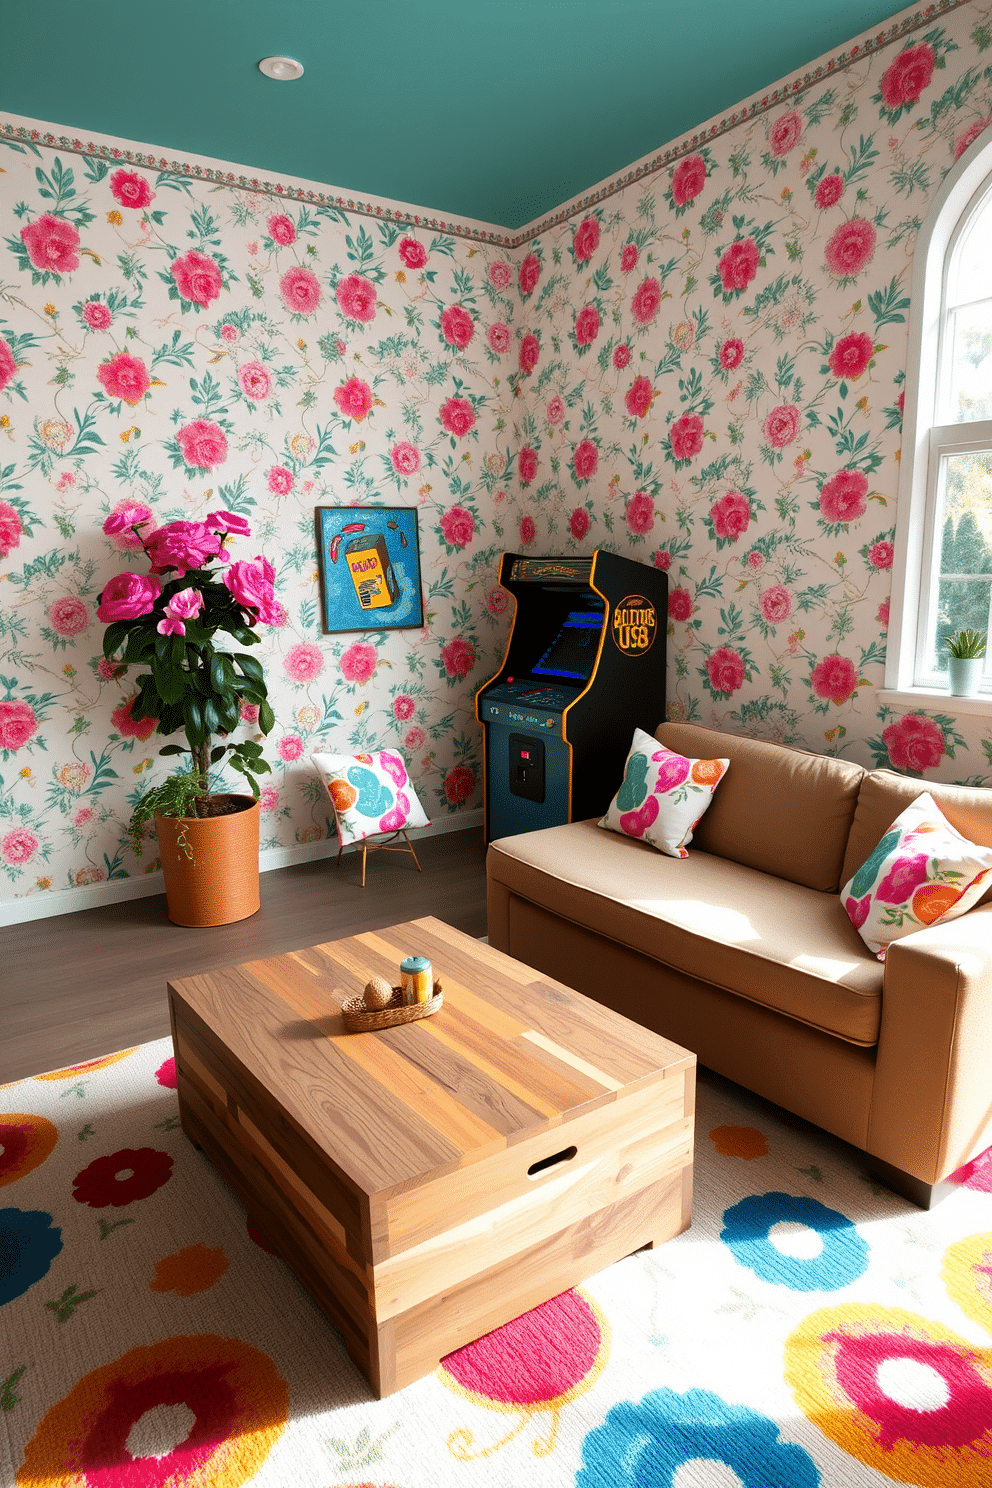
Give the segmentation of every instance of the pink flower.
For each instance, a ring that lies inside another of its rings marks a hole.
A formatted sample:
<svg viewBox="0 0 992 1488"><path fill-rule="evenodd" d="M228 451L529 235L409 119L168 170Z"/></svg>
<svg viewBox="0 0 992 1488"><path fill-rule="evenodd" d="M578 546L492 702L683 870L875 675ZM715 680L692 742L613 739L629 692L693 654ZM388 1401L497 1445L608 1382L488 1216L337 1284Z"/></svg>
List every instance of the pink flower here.
<svg viewBox="0 0 992 1488"><path fill-rule="evenodd" d="M892 111L917 102L923 91L931 82L935 65L935 53L929 44L922 42L906 49L898 55L883 74L880 83L880 91L885 108Z"/></svg>
<svg viewBox="0 0 992 1488"><path fill-rule="evenodd" d="M729 491L711 506L710 515L716 535L719 539L735 541L747 530L752 516L749 502L745 496L735 491Z"/></svg>
<svg viewBox="0 0 992 1488"><path fill-rule="evenodd" d="M855 928L859 929L866 922L871 908L872 895L870 891L862 900L858 901L851 897L846 900L844 907Z"/></svg>
<svg viewBox="0 0 992 1488"><path fill-rule="evenodd" d="M501 322L496 322L490 326L487 336L489 346L497 355L504 355L509 348L511 343L511 333L509 327Z"/></svg>
<svg viewBox="0 0 992 1488"><path fill-rule="evenodd" d="M600 226L598 221L594 216L584 220L576 230L573 239L573 251L576 261L580 263L589 260L598 247L600 240Z"/></svg>
<svg viewBox="0 0 992 1488"><path fill-rule="evenodd" d="M286 656L283 665L285 673L294 681L300 683L314 682L324 669L325 658L319 647L312 643L300 642L291 647Z"/></svg>
<svg viewBox="0 0 992 1488"><path fill-rule="evenodd" d="M583 440L577 446L573 455L573 468L577 479L582 480L588 479L597 472L599 460L599 453L597 445L592 440Z"/></svg>
<svg viewBox="0 0 992 1488"><path fill-rule="evenodd" d="M815 694L819 697L839 704L851 696L857 684L857 671L850 660L837 654L831 654L816 664L811 675L811 685Z"/></svg>
<svg viewBox="0 0 992 1488"><path fill-rule="evenodd" d="M875 899L883 903L901 904L910 901L917 888L927 880L930 854L924 852L897 859L875 890Z"/></svg>
<svg viewBox="0 0 992 1488"><path fill-rule="evenodd" d="M741 687L745 679L745 669L743 660L737 652L727 647L719 647L706 658L705 666L713 691L731 695Z"/></svg>
<svg viewBox="0 0 992 1488"><path fill-rule="evenodd" d="M802 132L802 122L798 113L791 111L779 117L772 125L769 134L770 153L777 158L788 153L797 144Z"/></svg>
<svg viewBox="0 0 992 1488"><path fill-rule="evenodd" d="M452 305L442 311L440 319L442 334L446 343L463 350L470 342L474 334L475 324L471 315L460 305Z"/></svg>
<svg viewBox="0 0 992 1488"><path fill-rule="evenodd" d="M415 710L415 699L409 695L401 694L394 699L393 706L393 712L396 719L400 721L405 721L412 717Z"/></svg>
<svg viewBox="0 0 992 1488"><path fill-rule="evenodd" d="M509 604L509 595L501 586L495 585L486 593L486 607L491 615L498 618L505 612Z"/></svg>
<svg viewBox="0 0 992 1488"><path fill-rule="evenodd" d="M520 541L523 546L529 546L534 542L536 535L536 529L534 521L531 515L525 514L520 521L519 527Z"/></svg>
<svg viewBox="0 0 992 1488"><path fill-rule="evenodd" d="M758 572L764 568L766 560L763 554L756 550L751 550L741 561L745 563L752 572Z"/></svg>
<svg viewBox="0 0 992 1488"><path fill-rule="evenodd" d="M674 169L671 186L673 199L676 206L683 206L695 199L703 188L706 178L706 166L703 157L699 155L692 155L683 159Z"/></svg>
<svg viewBox="0 0 992 1488"><path fill-rule="evenodd" d="M868 368L875 351L873 340L868 334L852 332L838 339L832 349L828 360L830 368L835 377L854 380L862 376Z"/></svg>
<svg viewBox="0 0 992 1488"><path fill-rule="evenodd" d="M629 346L624 343L620 343L616 348L613 355L613 364L618 370L622 370L629 364L631 357L631 352Z"/></svg>
<svg viewBox="0 0 992 1488"><path fill-rule="evenodd" d="M187 570L198 568L221 554L222 545L217 534L209 530L205 523L193 523L178 521L165 525L146 538L146 551L154 573L161 573L169 569L176 569L181 577Z"/></svg>
<svg viewBox="0 0 992 1488"><path fill-rule="evenodd" d="M742 341L736 337L725 340L720 349L719 358L721 367L725 370L734 370L740 365L744 354L744 346Z"/></svg>
<svg viewBox="0 0 992 1488"><path fill-rule="evenodd" d="M992 118L985 118L973 122L959 137L954 146L954 160L956 161L981 133L992 124Z"/></svg>
<svg viewBox="0 0 992 1488"><path fill-rule="evenodd" d="M844 190L843 178L839 172L822 177L817 185L815 193L815 205L821 209L826 209L836 204L840 199Z"/></svg>
<svg viewBox="0 0 992 1488"><path fill-rule="evenodd" d="M719 259L717 267L725 293L741 292L750 284L757 272L760 256L758 246L753 236L732 242Z"/></svg>
<svg viewBox="0 0 992 1488"><path fill-rule="evenodd" d="M476 530L473 515L460 506L454 505L440 517L440 525L445 540L448 545L457 549L463 549L472 539Z"/></svg>
<svg viewBox="0 0 992 1488"><path fill-rule="evenodd" d="M768 624L778 624L788 619L792 611L792 599L789 591L781 585L772 585L761 592L759 599L759 608L762 616Z"/></svg>
<svg viewBox="0 0 992 1488"><path fill-rule="evenodd" d="M224 323L220 328L220 335L227 343L236 343L240 338L240 332L235 325L228 323Z"/></svg>
<svg viewBox="0 0 992 1488"><path fill-rule="evenodd" d="M404 237L400 242L398 248L399 256L406 267L412 269L419 269L426 265L428 257L427 251L419 241L409 237Z"/></svg>
<svg viewBox="0 0 992 1488"><path fill-rule="evenodd" d="M678 622L686 622L691 618L694 611L694 605L690 593L684 588L678 587L670 591L668 603L668 611L670 618Z"/></svg>
<svg viewBox="0 0 992 1488"><path fill-rule="evenodd" d="M225 433L216 423L202 419L196 419L177 431L176 437L186 465L195 469L211 469L227 459L228 445Z"/></svg>
<svg viewBox="0 0 992 1488"><path fill-rule="evenodd" d="M572 536L579 541L583 539L589 530L590 522L588 511L583 507L577 507L572 512L569 518L569 525Z"/></svg>
<svg viewBox="0 0 992 1488"><path fill-rule="evenodd" d="M538 281L541 270L540 260L536 254L531 253L526 256L520 264L518 280L521 293L524 297L529 296L533 291Z"/></svg>
<svg viewBox="0 0 992 1488"><path fill-rule="evenodd" d="M79 234L75 226L65 218L46 213L20 230L20 235L25 245L30 262L36 270L57 276L74 271L79 267Z"/></svg>
<svg viewBox="0 0 992 1488"><path fill-rule="evenodd" d="M356 377L352 377L334 391L333 397L338 409L344 417L360 422L369 414L373 401L372 391L367 383Z"/></svg>
<svg viewBox="0 0 992 1488"><path fill-rule="evenodd" d="M475 787L475 775L471 769L465 766L454 766L444 778L443 787L447 801L452 805L459 804L470 797Z"/></svg>
<svg viewBox="0 0 992 1488"><path fill-rule="evenodd" d="M883 628L887 630L889 623L889 601L887 600L880 604L877 611L876 618Z"/></svg>
<svg viewBox="0 0 992 1488"><path fill-rule="evenodd" d="M798 409L794 404L776 406L768 415L764 424L764 433L767 443L774 448L782 448L793 442L798 435L800 418Z"/></svg>
<svg viewBox="0 0 992 1488"><path fill-rule="evenodd" d="M278 246L288 246L295 242L297 235L295 226L291 219L284 214L275 214L267 217L267 226L270 237Z"/></svg>
<svg viewBox="0 0 992 1488"><path fill-rule="evenodd" d="M440 421L444 429L456 436L463 436L471 430L476 421L474 409L469 399L458 397L450 397L440 409Z"/></svg>
<svg viewBox="0 0 992 1488"><path fill-rule="evenodd" d="M636 535L644 535L652 530L655 518L654 503L651 497L645 491L637 491L628 500L625 511L625 518L630 532Z"/></svg>
<svg viewBox="0 0 992 1488"><path fill-rule="evenodd" d="M259 799L259 809L261 814L270 814L276 811L279 805L279 791L275 786L269 785L262 788Z"/></svg>
<svg viewBox="0 0 992 1488"><path fill-rule="evenodd" d="M294 266L287 270L280 279L280 294L288 311L303 316L308 316L314 313L321 299L321 287L316 275L311 270L298 266Z"/></svg>
<svg viewBox="0 0 992 1488"><path fill-rule="evenodd" d="M419 471L421 460L420 453L414 445L406 441L401 441L394 446L390 453L390 457L393 468L396 473L402 475L411 475Z"/></svg>
<svg viewBox="0 0 992 1488"><path fill-rule="evenodd" d="M267 478L267 484L269 491L278 496L288 495L295 488L295 477L289 469L283 466L277 465L270 468Z"/></svg>
<svg viewBox="0 0 992 1488"><path fill-rule="evenodd" d="M99 676L105 680L116 680L119 675L123 675L126 667L108 660L106 657L101 656L97 662L96 670Z"/></svg>
<svg viewBox="0 0 992 1488"><path fill-rule="evenodd" d="M100 597L97 618L104 623L133 620L150 613L161 592L161 585L157 578L125 572L112 578L105 587Z"/></svg>
<svg viewBox="0 0 992 1488"><path fill-rule="evenodd" d="M636 243L629 242L622 248L620 266L622 272L626 274L632 272L639 260L639 251Z"/></svg>
<svg viewBox="0 0 992 1488"><path fill-rule="evenodd" d="M303 741L300 735L294 733L283 736L278 742L277 749L280 758L285 762L292 762L300 758L303 753Z"/></svg>
<svg viewBox="0 0 992 1488"><path fill-rule="evenodd" d="M649 324L657 313L661 303L662 294L660 282L657 278L645 278L638 286L632 297L631 308L634 319L641 325Z"/></svg>
<svg viewBox="0 0 992 1488"><path fill-rule="evenodd" d="M339 662L340 670L347 681L362 684L366 682L373 676L379 661L375 646L365 643L356 642L343 652Z"/></svg>
<svg viewBox="0 0 992 1488"><path fill-rule="evenodd" d="M118 734L124 737L132 737L142 741L147 740L155 730L158 720L154 718L135 719L132 715L134 707L140 694L135 693L126 702L112 712L111 721Z"/></svg>
<svg viewBox="0 0 992 1488"><path fill-rule="evenodd" d="M263 555L257 555L253 561L240 560L230 564L223 575L223 582L240 606L253 614L263 624L279 626L284 622L284 613L274 594L274 584L275 572L271 564Z"/></svg>
<svg viewBox="0 0 992 1488"><path fill-rule="evenodd" d="M703 444L703 423L700 416L686 413L673 423L670 430L670 442L674 458L679 461L687 460L699 454Z"/></svg>
<svg viewBox="0 0 992 1488"><path fill-rule="evenodd" d="M22 530L22 526L19 514L15 508L7 502L0 500L0 557L7 557L12 549L19 546Z"/></svg>
<svg viewBox="0 0 992 1488"><path fill-rule="evenodd" d="M418 726L407 731L404 737L404 747L412 753L415 753L424 748L427 741L427 736L424 730Z"/></svg>
<svg viewBox="0 0 992 1488"><path fill-rule="evenodd" d="M112 316L108 306L97 300L90 300L83 305L82 316L85 322L93 330L104 330L109 329L112 323Z"/></svg>
<svg viewBox="0 0 992 1488"><path fill-rule="evenodd" d="M908 714L884 729L882 734L892 766L896 769L918 772L937 767L946 751L946 743L942 728L932 719L922 714Z"/></svg>
<svg viewBox="0 0 992 1488"><path fill-rule="evenodd" d="M120 399L131 406L137 406L151 385L150 375L143 361L126 353L119 353L97 368L97 377L110 399Z"/></svg>
<svg viewBox="0 0 992 1488"><path fill-rule="evenodd" d="M16 700L0 701L0 750L13 751L23 746L36 732L38 724L33 708L26 703Z"/></svg>
<svg viewBox="0 0 992 1488"><path fill-rule="evenodd" d="M6 340L0 337L0 392L8 385L16 374L17 365L10 347Z"/></svg>
<svg viewBox="0 0 992 1488"><path fill-rule="evenodd" d="M821 489L819 496L819 508L827 523L847 523L863 515L867 507L868 480L864 473L855 469L845 469L832 476Z"/></svg>
<svg viewBox="0 0 992 1488"><path fill-rule="evenodd" d="M519 365L524 375L529 375L534 369L538 360L540 349L540 343L537 336L531 332L522 337L519 353Z"/></svg>
<svg viewBox="0 0 992 1488"><path fill-rule="evenodd" d="M154 196L147 180L137 173L119 169L112 174L110 180L110 188L115 199L121 206L136 210L143 210L149 206Z"/></svg>
<svg viewBox="0 0 992 1488"><path fill-rule="evenodd" d="M894 548L892 542L885 540L874 543L869 549L868 558L869 563L876 569L886 569L891 567L894 559Z"/></svg>
<svg viewBox="0 0 992 1488"><path fill-rule="evenodd" d="M213 259L195 250L191 250L174 260L171 266L171 273L181 297L185 300L206 307L221 294L222 278L219 266Z"/></svg>
<svg viewBox="0 0 992 1488"><path fill-rule="evenodd" d="M581 310L576 318L574 332L577 345L582 346L590 345L595 339L599 332L600 326L600 317L597 308L592 305L587 305Z"/></svg>
<svg viewBox="0 0 992 1488"><path fill-rule="evenodd" d="M374 319L376 312L376 286L368 279L358 274L351 274L340 279L337 284L335 293L338 304L343 314L349 319L367 323Z"/></svg>
<svg viewBox="0 0 992 1488"><path fill-rule="evenodd" d="M537 453L531 447L524 447L518 453L518 471L521 484L526 486L532 483L536 476L538 463Z"/></svg>
<svg viewBox="0 0 992 1488"><path fill-rule="evenodd" d="M78 827L82 827L88 824L93 818L93 812L91 808L83 807L76 812L73 817L74 824Z"/></svg>
<svg viewBox="0 0 992 1488"><path fill-rule="evenodd" d="M554 426L561 422L565 415L565 409L564 404L560 396L556 395L547 403L546 414L549 423Z"/></svg>
<svg viewBox="0 0 992 1488"><path fill-rule="evenodd" d="M472 671L476 663L475 649L469 641L461 637L455 637L443 648L441 654L442 662L448 677L462 679Z"/></svg>
<svg viewBox="0 0 992 1488"><path fill-rule="evenodd" d="M827 266L836 277L845 278L856 275L872 258L876 243L876 230L873 224L866 219L855 217L838 227L825 246L824 255Z"/></svg>
<svg viewBox="0 0 992 1488"><path fill-rule="evenodd" d="M67 637L77 635L88 627L90 620L88 608L82 600L75 596L57 598L48 608L48 618L53 630L59 635Z"/></svg>
<svg viewBox="0 0 992 1488"><path fill-rule="evenodd" d="M246 397L253 401L261 401L267 398L271 392L272 380L270 374L263 364L256 361L251 361L243 365L238 372L238 377L241 388Z"/></svg>
<svg viewBox="0 0 992 1488"><path fill-rule="evenodd" d="M901 390L896 401L900 415L904 415L905 390Z"/></svg>
<svg viewBox="0 0 992 1488"><path fill-rule="evenodd" d="M631 416L640 418L645 417L649 410L654 396L654 391L650 379L645 376L639 376L634 382L625 396L625 404L627 411Z"/></svg>
<svg viewBox="0 0 992 1488"><path fill-rule="evenodd" d="M653 557L653 566L657 569L664 572L669 572L671 565L671 555L669 551L663 548L656 551Z"/></svg>
<svg viewBox="0 0 992 1488"><path fill-rule="evenodd" d="M257 725L260 709L259 705L246 703L242 701L239 710L239 716L241 721L249 726Z"/></svg>
<svg viewBox="0 0 992 1488"><path fill-rule="evenodd" d="M510 265L505 261L500 259L492 262L488 268L488 277L494 288L501 291L508 287L512 278Z"/></svg>
<svg viewBox="0 0 992 1488"><path fill-rule="evenodd" d="M19 828L6 833L0 842L0 852L7 863L16 867L23 866L33 858L39 850L40 842L36 835L27 828Z"/></svg>
<svg viewBox="0 0 992 1488"><path fill-rule="evenodd" d="M653 759L658 765L657 776L653 791L654 795L665 795L676 789L686 781L691 772L692 762L687 758L672 752L665 751L653 755Z"/></svg>
<svg viewBox="0 0 992 1488"><path fill-rule="evenodd" d="M166 604L164 619L158 623L157 630L164 635L173 634L186 635L184 620L195 618L203 608L204 601L202 593L197 589L190 587L173 594Z"/></svg>

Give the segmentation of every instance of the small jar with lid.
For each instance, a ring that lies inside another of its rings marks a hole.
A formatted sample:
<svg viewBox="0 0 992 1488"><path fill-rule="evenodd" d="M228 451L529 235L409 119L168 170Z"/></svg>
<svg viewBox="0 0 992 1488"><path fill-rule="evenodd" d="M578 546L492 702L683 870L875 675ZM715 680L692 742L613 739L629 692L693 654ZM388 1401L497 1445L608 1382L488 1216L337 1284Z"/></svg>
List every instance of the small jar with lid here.
<svg viewBox="0 0 992 1488"><path fill-rule="evenodd" d="M421 955L405 957L400 964L402 999L405 1005L409 1005L430 1001L433 995L433 976L432 965L429 959Z"/></svg>

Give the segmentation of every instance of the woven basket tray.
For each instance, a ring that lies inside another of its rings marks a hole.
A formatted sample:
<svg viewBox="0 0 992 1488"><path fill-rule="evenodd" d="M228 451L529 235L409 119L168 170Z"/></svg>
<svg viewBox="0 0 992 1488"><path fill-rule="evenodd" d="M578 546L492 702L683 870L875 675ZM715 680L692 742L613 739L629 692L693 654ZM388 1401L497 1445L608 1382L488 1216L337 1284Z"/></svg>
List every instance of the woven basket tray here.
<svg viewBox="0 0 992 1488"><path fill-rule="evenodd" d="M441 984L435 980L433 997L429 1001L407 1005L403 1003L401 989L394 986L392 1000L384 1007L373 1010L366 1009L360 996L349 997L342 1005L342 1013L346 1029L357 1032L372 1031L404 1024L431 1016L444 1005Z"/></svg>

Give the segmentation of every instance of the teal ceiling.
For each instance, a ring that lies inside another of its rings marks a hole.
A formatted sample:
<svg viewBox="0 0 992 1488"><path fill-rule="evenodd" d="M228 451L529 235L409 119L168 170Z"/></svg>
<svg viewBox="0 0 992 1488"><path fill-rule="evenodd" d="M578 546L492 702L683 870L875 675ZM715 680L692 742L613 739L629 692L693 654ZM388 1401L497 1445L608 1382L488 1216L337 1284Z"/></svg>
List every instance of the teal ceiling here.
<svg viewBox="0 0 992 1488"><path fill-rule="evenodd" d="M246 165L276 179L291 174L340 188L348 195L376 195L424 206L453 219L469 217L517 229L742 100L899 12L892 0L820 0L809 6L792 0L452 0L194 0L4 0L0 79L0 108L81 132L98 132L150 144L172 154L194 153ZM270 82L257 71L258 60L274 53L297 57L307 70L298 82Z"/></svg>

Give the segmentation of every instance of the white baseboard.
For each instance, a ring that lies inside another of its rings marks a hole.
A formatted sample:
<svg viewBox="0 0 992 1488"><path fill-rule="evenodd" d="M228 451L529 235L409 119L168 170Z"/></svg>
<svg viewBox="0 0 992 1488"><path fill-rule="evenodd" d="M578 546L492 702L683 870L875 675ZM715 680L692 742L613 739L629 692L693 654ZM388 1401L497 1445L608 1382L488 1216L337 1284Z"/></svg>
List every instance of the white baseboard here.
<svg viewBox="0 0 992 1488"><path fill-rule="evenodd" d="M0 927L82 911L106 905L164 893L163 874L159 871L58 891L44 891L38 894L20 897L0 903ZM338 843L334 837L317 842L264 850L260 854L260 871L267 872L337 855ZM409 836L416 839L482 827L484 810L478 808L449 818L442 818L425 828L411 829Z"/></svg>

